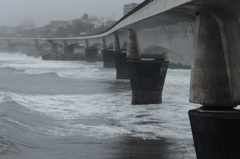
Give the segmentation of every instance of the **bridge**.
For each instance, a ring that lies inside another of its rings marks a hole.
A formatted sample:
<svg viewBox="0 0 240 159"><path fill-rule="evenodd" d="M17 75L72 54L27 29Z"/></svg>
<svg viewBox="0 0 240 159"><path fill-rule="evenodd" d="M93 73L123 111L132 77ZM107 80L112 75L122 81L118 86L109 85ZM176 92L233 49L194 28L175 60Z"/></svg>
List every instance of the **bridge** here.
<svg viewBox="0 0 240 159"><path fill-rule="evenodd" d="M240 35L239 31L240 17L240 0L146 0L132 11L119 20L116 24L106 31L96 35L71 38L50 38L46 39L30 38L10 38L0 39L0 43L8 47L9 50L13 50L16 45L20 43L28 43L37 50L43 50L45 45L49 45L51 52L57 52L60 45L65 53L72 52L74 44L84 44L86 55L90 61L95 57L100 45L102 51L105 64L106 67L116 65L117 73L117 78L130 78L132 90L132 104L149 104L162 102L162 91L169 61L175 61L191 66L192 71L191 75L190 92L189 102L200 104L200 108L189 111L189 115L191 124L196 153L198 159L240 159L240 154L239 150L240 144L240 140L239 136L240 132L240 116L239 111L234 108L240 104Z"/></svg>

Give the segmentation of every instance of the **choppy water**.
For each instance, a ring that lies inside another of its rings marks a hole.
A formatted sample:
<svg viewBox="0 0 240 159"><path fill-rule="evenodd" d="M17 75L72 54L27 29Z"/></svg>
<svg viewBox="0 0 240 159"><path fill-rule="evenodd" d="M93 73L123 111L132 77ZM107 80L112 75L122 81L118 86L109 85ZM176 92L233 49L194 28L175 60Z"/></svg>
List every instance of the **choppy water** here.
<svg viewBox="0 0 240 159"><path fill-rule="evenodd" d="M187 111L199 107L188 102L190 70L168 70L163 93L163 104L153 105L130 105L131 95L130 85L128 80L115 80L115 69L104 69L101 62L93 63L67 61L45 61L16 53L0 53L0 158L3 159L196 159Z"/></svg>

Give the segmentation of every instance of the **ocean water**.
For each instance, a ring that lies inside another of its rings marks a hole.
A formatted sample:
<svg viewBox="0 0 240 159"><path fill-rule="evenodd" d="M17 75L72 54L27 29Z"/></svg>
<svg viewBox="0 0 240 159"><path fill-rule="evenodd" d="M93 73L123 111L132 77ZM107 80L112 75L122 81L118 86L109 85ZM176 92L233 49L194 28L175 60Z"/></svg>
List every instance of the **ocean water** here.
<svg viewBox="0 0 240 159"><path fill-rule="evenodd" d="M28 57L19 53L0 53L0 158L3 159L196 159L189 119L187 111L200 106L188 102L190 75L190 70L175 70L169 69L167 75L163 92L163 104L141 105L131 105L131 90L129 80L115 80L116 72L114 68L103 68L102 62L90 63L82 61L45 61L40 58Z"/></svg>

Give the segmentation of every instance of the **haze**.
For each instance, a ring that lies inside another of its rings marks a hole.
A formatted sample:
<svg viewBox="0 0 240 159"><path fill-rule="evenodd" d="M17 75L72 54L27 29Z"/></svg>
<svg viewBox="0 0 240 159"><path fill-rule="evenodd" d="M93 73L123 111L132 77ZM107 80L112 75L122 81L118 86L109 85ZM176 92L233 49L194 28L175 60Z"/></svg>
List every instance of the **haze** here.
<svg viewBox="0 0 240 159"><path fill-rule="evenodd" d="M105 17L113 16L116 21L123 16L123 5L127 3L134 3L132 2L140 3L145 0L1 0L0 9L0 26L16 26L23 22L24 20L29 19L33 19L36 26L43 26L49 24L50 20L68 20L72 19L79 18L85 13L87 13L91 16Z"/></svg>

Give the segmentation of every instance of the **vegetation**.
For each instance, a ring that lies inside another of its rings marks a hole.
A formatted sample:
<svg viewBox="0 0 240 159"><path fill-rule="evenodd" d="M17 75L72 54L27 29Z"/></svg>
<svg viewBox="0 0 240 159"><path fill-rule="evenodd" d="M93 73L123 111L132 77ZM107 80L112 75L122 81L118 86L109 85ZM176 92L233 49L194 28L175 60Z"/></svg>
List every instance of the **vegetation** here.
<svg viewBox="0 0 240 159"><path fill-rule="evenodd" d="M27 38L51 38L70 37L79 37L79 36L95 34L102 32L108 29L112 25L103 25L99 27L93 27L95 26L91 23L87 22L73 22L72 25L67 25L69 26L57 28L57 30L54 30L51 28L48 29L46 26L44 30L37 29L37 28L26 30L18 31L18 35L20 35L20 37Z"/></svg>

